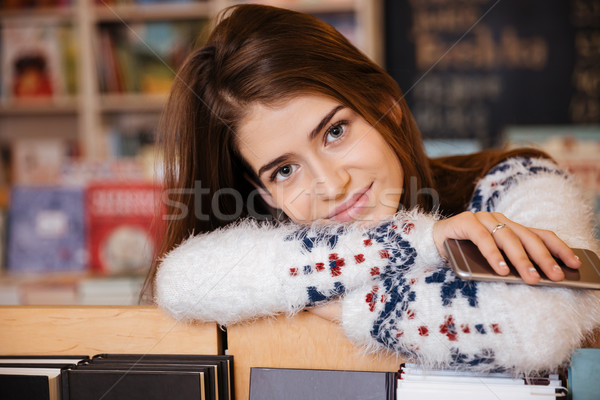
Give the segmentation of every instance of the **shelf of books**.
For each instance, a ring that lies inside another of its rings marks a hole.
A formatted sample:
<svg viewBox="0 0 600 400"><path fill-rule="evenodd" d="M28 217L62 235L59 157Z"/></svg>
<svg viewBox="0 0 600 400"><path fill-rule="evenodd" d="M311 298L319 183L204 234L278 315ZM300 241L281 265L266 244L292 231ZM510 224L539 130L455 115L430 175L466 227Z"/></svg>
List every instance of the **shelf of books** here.
<svg viewBox="0 0 600 400"><path fill-rule="evenodd" d="M26 134L29 124L23 124L23 119L40 114L47 116L71 114L76 129L67 136L76 137L84 157L92 159L110 157L107 134L115 131L104 114L118 112L160 112L178 67L194 45L201 44L210 20L226 7L247 1L225 0L187 0L173 1L149 0L6 0L0 12L0 56L3 70L0 86L0 127L2 131L13 130L4 141ZM375 60L382 62L382 48L379 0L331 0L323 1L301 0L272 0L257 2L287 7L313 13L335 26ZM45 136L65 136L63 125L58 117L56 121L46 119L43 124Z"/></svg>
<svg viewBox="0 0 600 400"><path fill-rule="evenodd" d="M2 0L0 14L0 193L0 272L0 304L136 304L138 292L160 236L151 210L156 193L153 147L158 120L178 68L192 48L202 43L211 19L226 7L249 1L229 0ZM286 7L314 14L335 26L375 60L381 61L381 38L379 16L380 0L264 0L255 2ZM144 204L134 207L126 202L135 198ZM118 217L107 212L112 201Z"/></svg>

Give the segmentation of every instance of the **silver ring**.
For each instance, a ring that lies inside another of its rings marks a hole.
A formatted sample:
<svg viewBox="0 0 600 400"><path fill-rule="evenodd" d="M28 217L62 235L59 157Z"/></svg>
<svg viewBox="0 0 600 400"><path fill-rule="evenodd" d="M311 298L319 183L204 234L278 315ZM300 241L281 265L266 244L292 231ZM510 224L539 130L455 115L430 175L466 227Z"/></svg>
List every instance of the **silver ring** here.
<svg viewBox="0 0 600 400"><path fill-rule="evenodd" d="M498 231L499 230L507 226L505 225L507 224L502 223L497 225L493 228L493 229L491 233L492 235Z"/></svg>

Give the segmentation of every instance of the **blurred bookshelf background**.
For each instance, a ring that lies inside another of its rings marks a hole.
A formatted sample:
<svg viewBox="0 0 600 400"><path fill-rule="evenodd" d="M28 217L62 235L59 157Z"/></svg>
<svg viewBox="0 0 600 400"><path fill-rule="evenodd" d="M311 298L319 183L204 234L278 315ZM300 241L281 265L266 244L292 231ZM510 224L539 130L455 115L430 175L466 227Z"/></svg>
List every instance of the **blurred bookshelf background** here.
<svg viewBox="0 0 600 400"><path fill-rule="evenodd" d="M162 108L179 65L194 47L202 45L210 20L226 7L244 1L214 0L0 0L0 160L0 233L0 304L137 304L139 290L161 236L161 222L154 217L160 203L159 175L160 165L154 154L155 132ZM335 26L374 59L382 60L381 2L366 0L331 0L325 1L282 0L261 2L298 9L315 14Z"/></svg>
<svg viewBox="0 0 600 400"><path fill-rule="evenodd" d="M0 304L134 304L161 233L161 224L153 216L159 201L160 162L154 155L155 128L176 70L191 49L202 44L212 17L229 5L253 1L211 0L0 0L0 291ZM431 156L472 152L488 146L536 145L548 152L579 177L600 216L600 0L524 0L271 0L254 2L292 8L311 13L336 27L399 82L421 128Z"/></svg>

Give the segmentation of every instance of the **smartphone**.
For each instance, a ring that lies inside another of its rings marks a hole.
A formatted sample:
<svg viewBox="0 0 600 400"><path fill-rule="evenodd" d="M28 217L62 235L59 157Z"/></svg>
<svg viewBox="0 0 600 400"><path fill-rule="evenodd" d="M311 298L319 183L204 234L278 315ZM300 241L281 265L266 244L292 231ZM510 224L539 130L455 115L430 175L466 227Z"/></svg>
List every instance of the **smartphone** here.
<svg viewBox="0 0 600 400"><path fill-rule="evenodd" d="M500 275L494 271L475 244L468 240L447 239L444 244L449 256L449 262L458 277L466 280L499 282L520 283L524 282L514 267L505 256L505 260L510 270L508 275ZM561 260L556 260L563 270L565 277L562 281L552 281L536 266L541 279L537 285L553 286L600 290L600 259L592 250L574 248L572 249L582 262L580 269L567 268Z"/></svg>

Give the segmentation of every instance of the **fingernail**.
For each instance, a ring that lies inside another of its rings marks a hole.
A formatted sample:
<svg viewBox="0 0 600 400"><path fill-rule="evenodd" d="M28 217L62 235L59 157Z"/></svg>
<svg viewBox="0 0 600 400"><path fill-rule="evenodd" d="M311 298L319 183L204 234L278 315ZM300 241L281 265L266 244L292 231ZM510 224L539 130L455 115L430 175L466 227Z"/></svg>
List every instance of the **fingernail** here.
<svg viewBox="0 0 600 400"><path fill-rule="evenodd" d="M501 272L505 273L509 272L509 269L505 261L500 261L499 264L498 264L501 271Z"/></svg>
<svg viewBox="0 0 600 400"><path fill-rule="evenodd" d="M575 257L577 260L581 260L580 259L576 254Z"/></svg>
<svg viewBox="0 0 600 400"><path fill-rule="evenodd" d="M562 271L561 267L559 265L555 264L553 267L553 269L555 272L559 272Z"/></svg>
<svg viewBox="0 0 600 400"><path fill-rule="evenodd" d="M539 277L539 275L535 267L529 267L529 271L532 276Z"/></svg>

